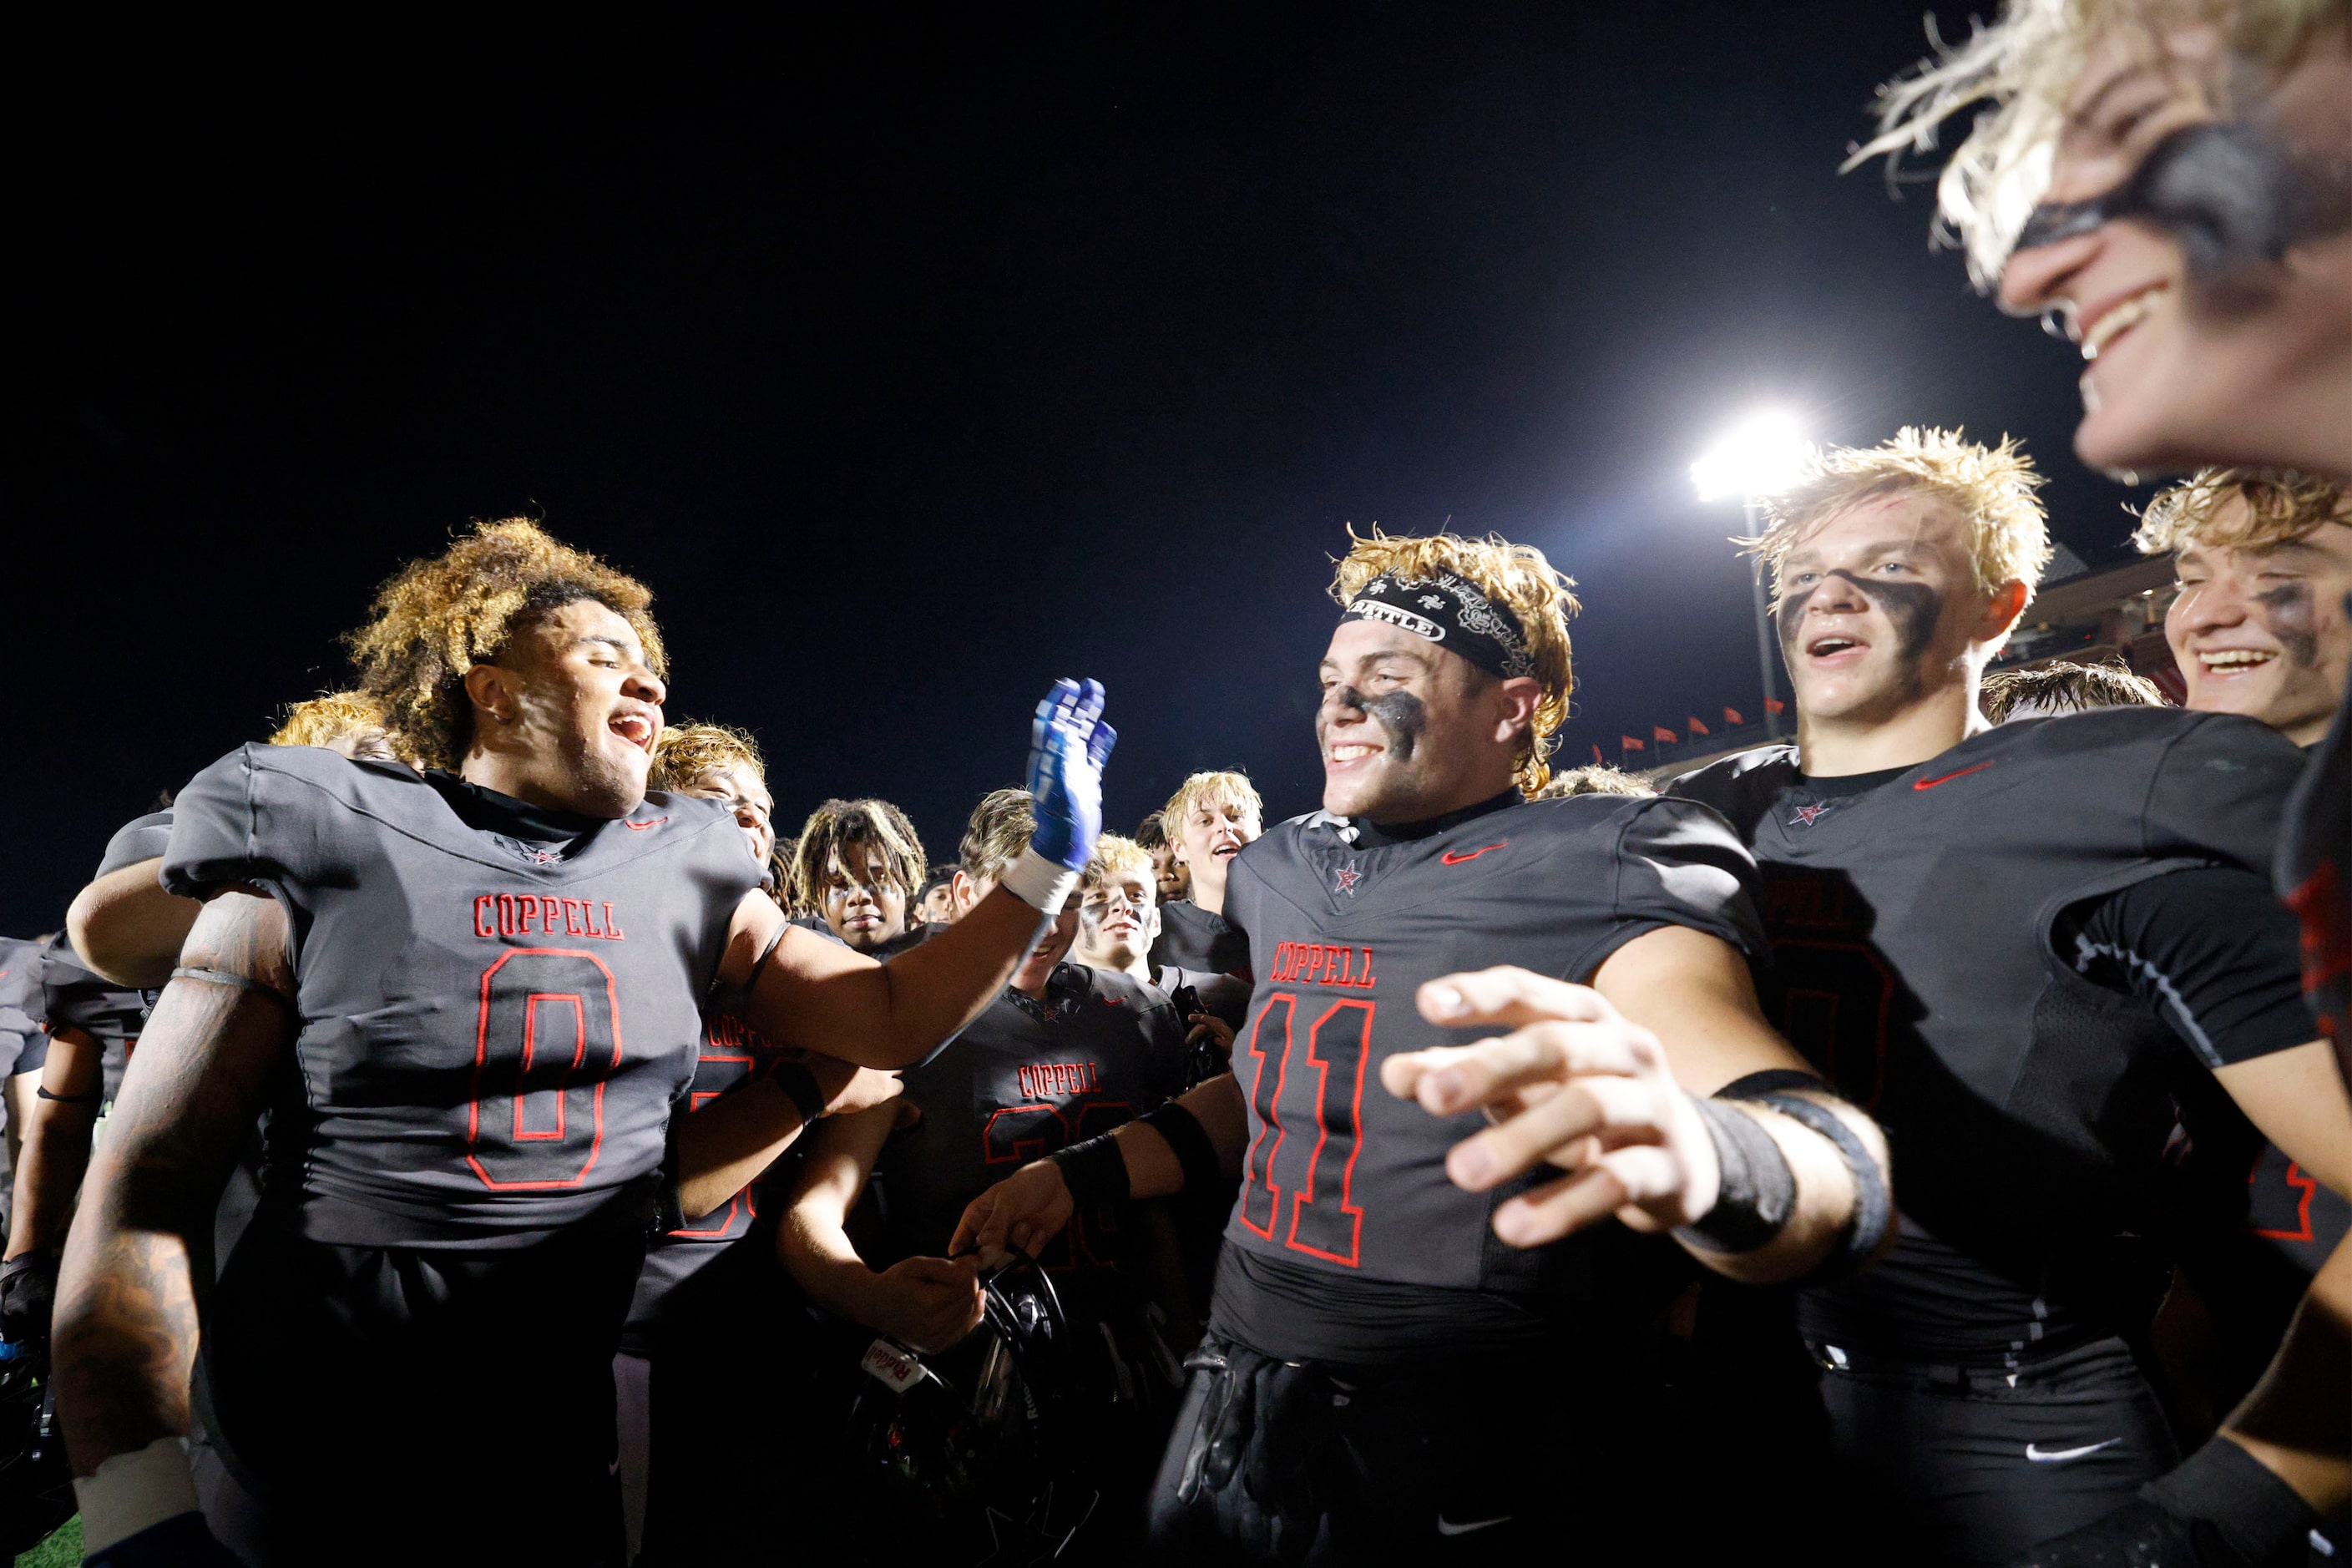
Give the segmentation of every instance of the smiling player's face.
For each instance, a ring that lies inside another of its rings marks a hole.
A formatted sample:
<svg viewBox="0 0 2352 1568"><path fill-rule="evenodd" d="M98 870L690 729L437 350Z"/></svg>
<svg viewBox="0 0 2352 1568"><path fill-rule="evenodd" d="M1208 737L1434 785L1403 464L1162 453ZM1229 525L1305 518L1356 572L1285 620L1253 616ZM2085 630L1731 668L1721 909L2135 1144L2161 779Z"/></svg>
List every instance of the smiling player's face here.
<svg viewBox="0 0 2352 1568"><path fill-rule="evenodd" d="M1436 644L1383 622L1350 617L1336 628L1318 674L1321 695L1315 723L1325 773L1324 808L1337 816L1366 816L1376 823L1411 823L1477 803L1497 760L1498 727L1507 705L1498 698L1500 683Z"/></svg>
<svg viewBox="0 0 2352 1568"><path fill-rule="evenodd" d="M1948 503L1915 493L1898 493L1868 499L1820 524L1790 551L1780 570L1781 602L1775 616L1800 714L1809 721L1874 722L1895 718L1934 689L1966 679L1969 637L1986 605L1975 584L1965 523Z"/></svg>
<svg viewBox="0 0 2352 1568"><path fill-rule="evenodd" d="M600 818L624 817L643 801L654 743L661 731L666 687L648 667L641 642L626 619L596 600L574 601L538 620L500 656L495 679L476 691L478 746L488 742L510 761L509 781L543 803Z"/></svg>
<svg viewBox="0 0 2352 1568"><path fill-rule="evenodd" d="M2178 237L2144 217L2125 217L2011 255L2000 278L2000 300L2013 314L2052 313L2081 352L2084 416L2074 437L2078 456L2096 468L2171 472L2215 462L2294 468L2339 475L2352 470L2352 234L2339 232L2298 242L2279 261L2254 259L2214 279L2197 274ZM2096 44L2056 146L2045 203L2080 202L2115 192L2169 135L2215 120L2233 78L2252 68L2231 59L2217 28L2200 24L2169 28L2149 50L2136 29L2113 33ZM2250 112L2298 158L2340 167L2352 149L2352 58L2342 27L2327 29Z"/></svg>
<svg viewBox="0 0 2352 1568"><path fill-rule="evenodd" d="M2345 595L2352 591L2352 527L2326 522L2301 540L2261 549L2192 545L2180 551L2176 565L2179 592L2165 616L2166 637L2186 684L2186 707L2193 710L2242 713L2268 724L2299 744L2312 744L2323 736L2352 668L2352 620L2345 613Z"/></svg>

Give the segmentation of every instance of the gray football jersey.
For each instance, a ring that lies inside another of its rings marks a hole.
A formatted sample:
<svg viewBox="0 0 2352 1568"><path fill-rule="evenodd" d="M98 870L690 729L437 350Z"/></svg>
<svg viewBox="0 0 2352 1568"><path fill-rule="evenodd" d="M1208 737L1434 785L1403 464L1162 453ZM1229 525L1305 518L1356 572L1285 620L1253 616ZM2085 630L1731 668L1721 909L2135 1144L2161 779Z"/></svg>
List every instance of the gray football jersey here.
<svg viewBox="0 0 2352 1568"><path fill-rule="evenodd" d="M1807 784L1789 746L1750 751L1676 781L1671 790L1719 808L1752 844L1765 881L1763 910L1778 967L1777 1023L1801 1050L1888 1129L1903 1226L1893 1255L1863 1277L1807 1295L1807 1321L1822 1334L1903 1348L1990 1350L2106 1321L2118 1237L2148 1226L2160 1153L2174 1123L2173 1075L2196 1070L2176 1032L2145 1002L2084 979L2060 952L2057 931L2069 911L2165 872L2210 865L2266 869L2299 754L2267 727L2240 717L2131 707L2006 723L1859 794Z"/></svg>
<svg viewBox="0 0 2352 1568"><path fill-rule="evenodd" d="M1519 1250L1499 1242L1489 1226L1494 1207L1538 1177L1486 1194L1463 1192L1444 1173L1446 1152L1486 1124L1478 1113L1442 1120L1381 1089L1379 1064L1391 1054L1468 1043L1483 1032L1442 1029L1423 1020L1413 1002L1419 985L1446 973L1507 963L1580 983L1624 942L1666 924L1692 927L1756 955L1765 948L1750 900L1755 866L1731 829L1711 811L1688 802L1593 795L1517 805L1472 816L1422 839L1357 848L1347 821L1320 813L1282 824L1243 850L1231 869L1225 916L1248 935L1255 983L1248 1020L1235 1040L1232 1068L1248 1103L1249 1145L1226 1245L1329 1273L1338 1289L1355 1278L1460 1289L1546 1289L1550 1249Z"/></svg>
<svg viewBox="0 0 2352 1568"><path fill-rule="evenodd" d="M173 813L168 808L142 816L117 831L110 840L94 877L103 877L131 865L163 856L167 850Z"/></svg>
<svg viewBox="0 0 2352 1568"><path fill-rule="evenodd" d="M509 1246L578 1218L661 1163L667 1115L695 1071L702 1026L698 1005L716 973L735 908L761 877L730 814L712 801L654 794L625 818L599 825L562 851L510 849L464 825L434 785L404 765L351 762L325 749L247 745L201 773L177 798L163 885L189 897L240 881L263 886L287 909L291 930L299 1032L272 1101L266 1202L286 1205L310 1238L358 1246Z"/></svg>

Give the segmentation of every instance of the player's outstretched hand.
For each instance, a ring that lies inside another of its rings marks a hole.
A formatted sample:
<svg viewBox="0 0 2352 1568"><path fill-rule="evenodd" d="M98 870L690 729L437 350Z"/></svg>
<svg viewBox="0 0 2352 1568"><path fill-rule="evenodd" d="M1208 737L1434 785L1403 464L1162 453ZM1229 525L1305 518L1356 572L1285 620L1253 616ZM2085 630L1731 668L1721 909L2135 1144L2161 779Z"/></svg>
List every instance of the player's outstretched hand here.
<svg viewBox="0 0 2352 1568"><path fill-rule="evenodd" d="M1067 1224L1075 1205L1059 1164L1050 1159L1033 1162L972 1200L962 1215L950 1244L950 1252L960 1258L975 1251L981 1268L994 1268L1014 1248L1033 1256Z"/></svg>
<svg viewBox="0 0 2352 1568"><path fill-rule="evenodd" d="M914 1257L903 1260L875 1277L858 1305L860 1321L918 1352L936 1354L961 1342L980 1322L985 1307L978 1281L978 1259Z"/></svg>
<svg viewBox="0 0 2352 1568"><path fill-rule="evenodd" d="M1097 681L1062 679L1036 707L1025 781L1035 804L1035 826L1030 846L1042 857L1071 871L1082 870L1091 855L1101 827L1101 777L1116 739L1116 731L1101 719L1105 691Z"/></svg>
<svg viewBox="0 0 2352 1568"><path fill-rule="evenodd" d="M1484 1192L1548 1162L1572 1173L1505 1202L1492 1220L1496 1236L1516 1246L1539 1246L1614 1215L1634 1228L1654 1231L1687 1224L1704 1215L1715 1202L1720 1170L1711 1135L1693 1101L1675 1081L1656 1036L1624 1018L1599 992L1509 966L1444 976L1421 986L1416 1002L1424 1019L1450 1028L1500 1027L1513 1032L1470 1045L1396 1055L1382 1062L1381 1082L1390 1092L1442 1117L1482 1110L1495 1125L1456 1144L1447 1157L1448 1176L1465 1191Z"/></svg>

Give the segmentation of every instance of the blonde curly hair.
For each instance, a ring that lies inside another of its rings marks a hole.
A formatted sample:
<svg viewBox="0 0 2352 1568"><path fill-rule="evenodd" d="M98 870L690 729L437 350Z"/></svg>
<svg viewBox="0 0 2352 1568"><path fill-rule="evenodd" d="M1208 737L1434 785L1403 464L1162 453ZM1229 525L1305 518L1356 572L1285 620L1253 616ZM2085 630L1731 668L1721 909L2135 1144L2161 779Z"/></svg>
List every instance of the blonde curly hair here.
<svg viewBox="0 0 2352 1568"><path fill-rule="evenodd" d="M2260 550L2294 542L2330 523L2352 528L2352 499L2336 483L2287 472L2265 473L2241 468L2210 468L2157 494L2144 510L2133 542L2143 554L2160 554L2197 545ZM2242 508L2224 517L2231 501L2242 501Z"/></svg>
<svg viewBox="0 0 2352 1568"><path fill-rule="evenodd" d="M648 775L648 789L675 793L683 790L708 773L737 765L747 766L765 784L766 776L764 762L755 739L748 732L712 722L690 721L665 727L656 742Z"/></svg>
<svg viewBox="0 0 2352 1568"><path fill-rule="evenodd" d="M1557 743L1557 731L1567 716L1574 683L1567 622L1580 607L1571 591L1575 583L1553 568L1538 548L1512 543L1493 533L1482 541L1444 533L1429 536L1389 536L1376 525L1368 536L1349 529L1352 549L1339 561L1329 593L1345 608L1374 577L1389 574L1403 580L1423 580L1448 571L1472 583L1494 604L1507 607L1519 621L1542 690L1514 767L1514 780L1523 794L1533 798L1551 776L1547 759Z"/></svg>
<svg viewBox="0 0 2352 1568"><path fill-rule="evenodd" d="M2056 146L2094 47L2112 35L2149 62L2165 55L2158 28L2202 23L2218 28L2230 42L2231 58L2212 80L2200 82L2217 112L2229 113L2233 64L2252 64L2271 73L2290 63L2320 29L2352 19L2352 0L2009 0L1994 25L1973 24L1967 42L1947 46L1929 21L1930 57L1877 90L1878 135L1850 150L1846 169L1885 153L1894 178L1906 153L1933 151L1942 122L1972 105L1986 105L1938 176L1934 242L1964 247L1974 282L1992 290L2029 214L2048 190Z"/></svg>
<svg viewBox="0 0 2352 1568"><path fill-rule="evenodd" d="M1103 834L1098 837L1093 853L1081 874L1079 887L1082 891L1088 891L1102 885L1110 877L1122 873L1139 873L1149 881L1155 877L1156 865L1150 852L1133 839L1119 835Z"/></svg>
<svg viewBox="0 0 2352 1568"><path fill-rule="evenodd" d="M1767 525L1762 534L1734 541L1767 563L1772 574L1772 604L1777 610L1782 595L1781 573L1790 552L1830 519L1865 500L1893 492L1931 496L1956 508L1969 526L1974 580L1979 592L1990 595L2011 580L2024 584L2029 603L2053 554L2044 510L2035 493L2045 481L2013 438L2005 437L1996 447L1969 441L1960 431L1905 426L1890 440L1870 448L1833 447L1811 453L1797 479L1776 495L1762 499Z"/></svg>
<svg viewBox="0 0 2352 1568"><path fill-rule="evenodd" d="M327 747L336 741L361 731L380 731L393 752L406 759L400 739L386 725L382 705L361 691L349 690L328 693L290 705L268 742L276 746Z"/></svg>
<svg viewBox="0 0 2352 1568"><path fill-rule="evenodd" d="M626 620L642 642L647 665L658 676L667 676L666 654L649 609L654 595L643 583L554 539L528 519L510 518L477 524L439 556L410 563L381 587L373 602L372 619L344 639L361 673L360 690L381 704L391 724L424 766L455 769L472 737L472 710L463 681L474 666L499 658L519 628L580 598L597 600Z"/></svg>

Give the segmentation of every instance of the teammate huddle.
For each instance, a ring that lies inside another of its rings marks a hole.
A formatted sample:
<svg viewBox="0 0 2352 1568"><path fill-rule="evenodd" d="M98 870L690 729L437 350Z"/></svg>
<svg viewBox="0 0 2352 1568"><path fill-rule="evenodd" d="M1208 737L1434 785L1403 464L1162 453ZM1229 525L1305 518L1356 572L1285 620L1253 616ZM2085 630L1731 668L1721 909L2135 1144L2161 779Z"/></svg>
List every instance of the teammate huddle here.
<svg viewBox="0 0 2352 1568"><path fill-rule="evenodd" d="M666 726L667 660L646 585L518 521L485 524L391 579L348 644L358 676L122 830L56 940L0 952L16 1185L0 1288L0 1335L49 1363L90 1562L110 1564L866 1561L1707 1562L2287 1563L2336 1547L2352 1486L2352 1254L2321 1248L2352 1181L2352 16L2338 0L2014 0L2000 23L1887 92L1882 151L1926 145L1946 114L1990 100L1945 175L1942 209L2006 309L2052 314L2088 360L2078 451L2103 468L2203 472L2149 509L2141 541L2180 568L2168 624L2189 710L2097 677L1983 684L2051 555L2034 472L2018 450L1929 430L1823 455L1769 507L1760 539L1798 733L1665 786L1547 763L1571 694L1569 583L1536 551L1494 540L1349 535L1315 716L1322 809L1267 827L1245 778L1196 775L1135 841L1101 835L1102 689L1063 680L1035 710L1025 784L984 799L945 876L887 802L828 801L782 846L756 745L719 725ZM2262 1381L2205 1376L2220 1429L2183 1456L2184 1384L2148 1325L2168 1279ZM2247 1171L2303 1183L2293 1287L2248 1288Z"/></svg>

